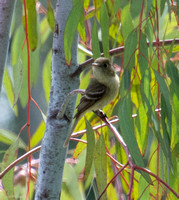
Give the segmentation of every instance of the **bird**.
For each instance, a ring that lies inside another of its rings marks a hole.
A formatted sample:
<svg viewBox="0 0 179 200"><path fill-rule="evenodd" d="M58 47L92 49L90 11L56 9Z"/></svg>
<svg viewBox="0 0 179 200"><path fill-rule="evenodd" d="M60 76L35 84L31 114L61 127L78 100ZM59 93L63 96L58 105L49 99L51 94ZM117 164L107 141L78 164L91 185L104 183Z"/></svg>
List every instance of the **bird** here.
<svg viewBox="0 0 179 200"><path fill-rule="evenodd" d="M102 57L98 57L92 64L92 70L93 78L91 79L90 80L89 84L86 89L84 94L81 98L79 103L76 107L77 111L74 117L75 120L69 133L65 141L64 146L65 148L68 145L71 135L79 121L87 112L94 111L101 109L107 105L112 102L113 99L117 96L119 92L120 82L118 75L117 75L114 67L111 63L109 59L110 58Z"/></svg>

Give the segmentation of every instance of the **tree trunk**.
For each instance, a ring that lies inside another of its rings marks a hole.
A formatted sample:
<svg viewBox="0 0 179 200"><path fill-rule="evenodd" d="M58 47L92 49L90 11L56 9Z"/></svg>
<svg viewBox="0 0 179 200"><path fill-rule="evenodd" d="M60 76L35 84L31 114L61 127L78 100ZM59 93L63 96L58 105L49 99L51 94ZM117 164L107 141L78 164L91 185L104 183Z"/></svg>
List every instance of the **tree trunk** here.
<svg viewBox="0 0 179 200"><path fill-rule="evenodd" d="M11 24L13 13L16 1L17 0L1 0L0 3L0 93L1 91L2 81L3 79L4 69L6 62L8 50L9 40L9 36Z"/></svg>
<svg viewBox="0 0 179 200"><path fill-rule="evenodd" d="M65 113L65 117L60 120L56 118L57 111L65 99L66 95L71 91L79 87L79 78L70 78L70 74L76 69L77 65L77 53L78 37L76 33L72 48L72 58L71 65L72 66L68 67L65 62L64 51L64 32L66 21L70 12L72 8L72 0L58 0L56 6L56 28L53 40L53 56L52 61L51 84L51 88L46 126L45 134L43 139L42 144L40 155L40 162L39 167L37 184L35 200L44 199L60 199L63 171L64 166L67 152L67 148L63 147L64 142L69 131L70 131L73 114L75 107L75 103L76 97L72 98L68 105Z"/></svg>

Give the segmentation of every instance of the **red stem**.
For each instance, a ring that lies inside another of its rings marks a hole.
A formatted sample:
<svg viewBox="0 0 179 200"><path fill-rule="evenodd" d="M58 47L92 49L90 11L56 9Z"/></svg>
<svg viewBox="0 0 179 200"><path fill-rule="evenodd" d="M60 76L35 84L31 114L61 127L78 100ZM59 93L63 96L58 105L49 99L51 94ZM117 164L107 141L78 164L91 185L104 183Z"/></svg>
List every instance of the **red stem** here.
<svg viewBox="0 0 179 200"><path fill-rule="evenodd" d="M115 179L122 171L122 170L126 168L129 163L128 162L118 171L108 183L98 198L98 200L100 200L100 199L103 195L107 189L108 187Z"/></svg>
<svg viewBox="0 0 179 200"><path fill-rule="evenodd" d="M164 187L167 187L178 199L179 197L179 195L166 183L156 175L147 169L140 167L135 165L135 169L143 171L147 173L155 178L164 185L166 186Z"/></svg>
<svg viewBox="0 0 179 200"><path fill-rule="evenodd" d="M31 95L31 91L30 74L30 49L29 45L28 30L27 15L27 11L26 0L24 0L24 4L25 20L25 32L27 48L27 53L28 69L27 73L28 77L28 104L27 121L28 134L29 146L29 150L31 149L30 138L31 138L30 135L31 135L30 132L30 107ZM31 169L31 156L29 156L29 174L28 181L27 196L26 198L28 198L28 196L30 200L30 194L29 195L30 185Z"/></svg>

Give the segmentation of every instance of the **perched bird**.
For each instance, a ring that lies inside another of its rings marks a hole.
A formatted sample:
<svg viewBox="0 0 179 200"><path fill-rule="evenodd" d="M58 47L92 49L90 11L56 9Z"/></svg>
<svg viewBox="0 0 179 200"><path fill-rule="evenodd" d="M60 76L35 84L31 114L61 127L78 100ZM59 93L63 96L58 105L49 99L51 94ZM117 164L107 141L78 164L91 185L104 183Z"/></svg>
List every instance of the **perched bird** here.
<svg viewBox="0 0 179 200"><path fill-rule="evenodd" d="M104 57L98 57L100 58L96 59L94 63L92 63L92 68L93 78L91 79L89 84L86 90L85 89L85 94L81 97L79 105L75 108L77 108L77 112L75 116L74 115L75 120L70 132L64 144L65 148L68 144L69 140L77 124L82 117L88 112L92 111L96 111L99 109L101 109L110 103L117 95L119 91L119 89L120 83L119 78L114 68L111 64L109 59Z"/></svg>

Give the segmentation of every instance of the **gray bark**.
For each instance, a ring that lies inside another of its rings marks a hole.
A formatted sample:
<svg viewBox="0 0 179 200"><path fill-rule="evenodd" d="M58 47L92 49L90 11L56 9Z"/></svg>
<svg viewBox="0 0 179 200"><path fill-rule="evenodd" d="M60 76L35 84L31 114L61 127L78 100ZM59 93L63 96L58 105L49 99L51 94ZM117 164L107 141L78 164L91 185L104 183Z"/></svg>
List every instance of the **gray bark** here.
<svg viewBox="0 0 179 200"><path fill-rule="evenodd" d="M72 66L68 67L65 62L64 51L64 30L67 18L72 8L72 0L58 0L56 6L56 22L59 26L56 26L59 30L54 34L53 45L52 71L51 78L52 79L48 113L47 118L45 134L43 139L42 146L40 154L40 159L35 200L44 199L48 199L50 200L59 199L61 190L62 182L63 170L65 162L67 152L67 148L63 147L66 137L71 127L71 123L75 106L76 97L72 98L67 107L65 114L63 118L59 120L56 116L64 100L68 93L75 89L79 87L79 78L70 78L70 74L76 69L77 65L77 50L78 38L77 33L75 37L72 48L72 58L71 65Z"/></svg>
<svg viewBox="0 0 179 200"><path fill-rule="evenodd" d="M6 62L8 49L9 43L9 38L11 23L14 9L16 1L17 0L1 0L0 3L0 93L1 91L2 83L4 71L4 69Z"/></svg>

